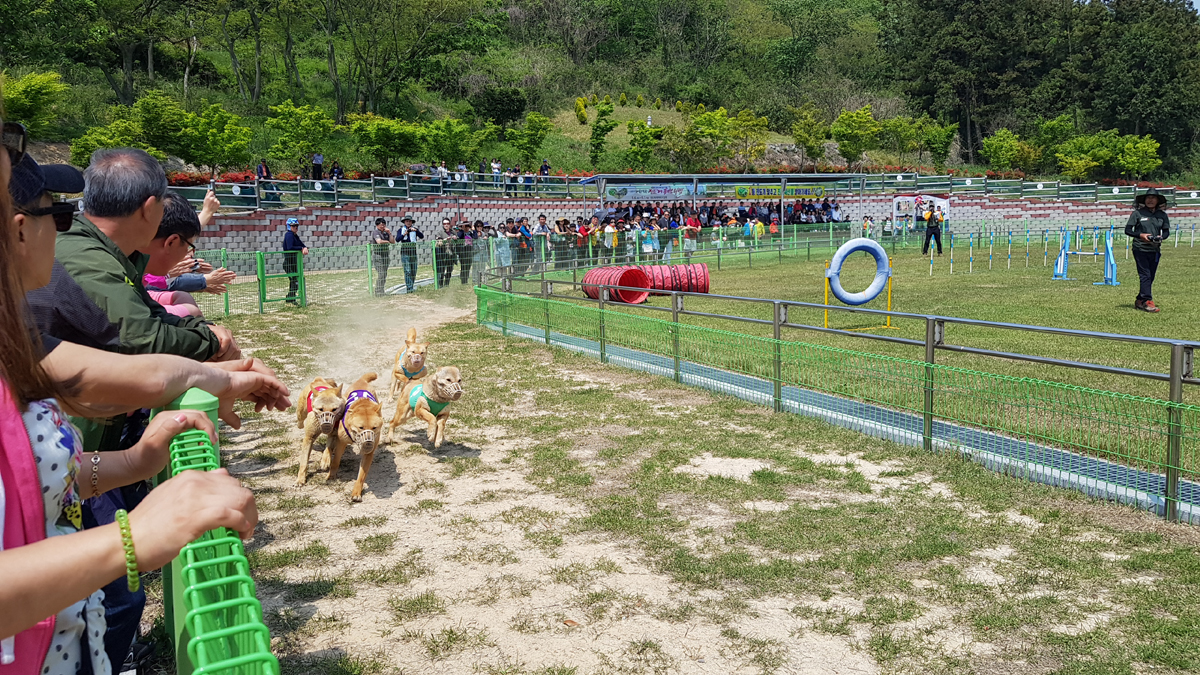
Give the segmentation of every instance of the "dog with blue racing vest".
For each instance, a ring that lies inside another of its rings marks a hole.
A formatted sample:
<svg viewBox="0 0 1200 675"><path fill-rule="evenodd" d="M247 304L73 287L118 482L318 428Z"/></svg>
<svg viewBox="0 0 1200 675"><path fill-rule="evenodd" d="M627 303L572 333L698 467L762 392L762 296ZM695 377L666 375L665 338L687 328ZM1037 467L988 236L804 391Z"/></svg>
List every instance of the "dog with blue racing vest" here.
<svg viewBox="0 0 1200 675"><path fill-rule="evenodd" d="M391 399L395 401L398 395L410 381L423 379L427 373L427 351L429 346L429 342L417 342L417 328L408 328L404 349L397 353L392 374L392 381L389 394Z"/></svg>
<svg viewBox="0 0 1200 675"><path fill-rule="evenodd" d="M415 416L425 421L428 425L428 438L434 449L439 448L445 440L445 429L449 416L449 407L451 403L460 399L463 393L461 373L458 367L444 366L423 380L412 380L403 389L394 415L389 425L388 436L389 440L396 427Z"/></svg>
<svg viewBox="0 0 1200 675"><path fill-rule="evenodd" d="M328 468L328 481L335 480L345 448L353 446L361 456L358 476L351 491L351 501L361 502L362 493L375 451L381 439L383 423L382 407L371 384L378 376L372 371L361 377L351 385L346 396L345 410L322 459L322 468Z"/></svg>

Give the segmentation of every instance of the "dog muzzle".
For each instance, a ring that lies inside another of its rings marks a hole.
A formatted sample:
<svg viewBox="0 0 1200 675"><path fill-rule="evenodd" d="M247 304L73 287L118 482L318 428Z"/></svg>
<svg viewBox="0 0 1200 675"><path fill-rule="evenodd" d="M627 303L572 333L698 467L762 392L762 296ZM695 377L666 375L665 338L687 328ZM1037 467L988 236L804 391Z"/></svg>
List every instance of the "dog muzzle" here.
<svg viewBox="0 0 1200 675"><path fill-rule="evenodd" d="M375 433L373 429L367 429L359 432L354 438L355 443L360 447L362 451L367 452L373 450L376 442Z"/></svg>
<svg viewBox="0 0 1200 675"><path fill-rule="evenodd" d="M457 399L459 397L463 394L463 389L461 383L457 382L453 382L446 385L446 393L449 394Z"/></svg>
<svg viewBox="0 0 1200 675"><path fill-rule="evenodd" d="M335 412L328 412L320 411L316 413L317 415L317 419L320 425L322 432L327 433L332 430L335 422L336 414Z"/></svg>

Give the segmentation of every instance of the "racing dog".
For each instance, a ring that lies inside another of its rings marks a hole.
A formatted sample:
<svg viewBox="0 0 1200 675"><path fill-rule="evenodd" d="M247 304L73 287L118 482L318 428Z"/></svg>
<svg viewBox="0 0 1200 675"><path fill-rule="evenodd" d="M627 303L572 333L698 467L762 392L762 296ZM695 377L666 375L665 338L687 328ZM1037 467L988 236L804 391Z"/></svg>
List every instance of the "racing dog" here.
<svg viewBox="0 0 1200 675"><path fill-rule="evenodd" d="M440 447L445 439L445 428L449 415L448 407L451 402L459 400L463 394L461 374L459 368L452 366L444 366L423 381L410 381L403 391L395 413L389 425L388 436L390 438L395 428L415 415L428 423L428 438L435 449Z"/></svg>
<svg viewBox="0 0 1200 675"><path fill-rule="evenodd" d="M365 374L352 384L346 398L345 410L323 458L322 468L328 468L328 480L335 480L345 448L355 445L361 457L359 472L351 492L351 501L360 502L366 477L373 459L374 452L381 437L383 421L380 404L371 383L377 379L377 373L371 372Z"/></svg>
<svg viewBox="0 0 1200 675"><path fill-rule="evenodd" d="M415 328L409 328L405 342L405 348L397 353L392 374L392 381L389 394L391 399L395 401L397 396L410 381L424 378L427 373L426 366L426 361L428 342L417 342L417 332Z"/></svg>
<svg viewBox="0 0 1200 675"><path fill-rule="evenodd" d="M317 377L303 391L297 403L297 428L303 428L305 432L301 447L299 470L296 485L301 487L306 483L308 463L314 441L321 435L327 435L327 446L332 441L334 429L340 420L345 408L345 400L340 386L332 379Z"/></svg>

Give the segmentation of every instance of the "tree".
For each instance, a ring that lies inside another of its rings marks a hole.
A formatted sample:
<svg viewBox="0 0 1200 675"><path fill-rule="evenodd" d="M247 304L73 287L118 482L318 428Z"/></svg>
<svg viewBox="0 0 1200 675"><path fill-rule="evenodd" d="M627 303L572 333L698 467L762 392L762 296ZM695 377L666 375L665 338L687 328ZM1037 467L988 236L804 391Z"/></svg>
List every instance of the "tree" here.
<svg viewBox="0 0 1200 675"><path fill-rule="evenodd" d="M796 121L792 124L791 131L795 143L804 151L805 158L812 161L815 173L818 161L824 158L825 153L824 144L830 136L830 126L821 116L817 108L809 102L794 111Z"/></svg>
<svg viewBox="0 0 1200 675"><path fill-rule="evenodd" d="M919 129L914 119L907 116L898 116L884 120L880 124L880 144L891 149L897 154L899 163L903 164L904 153L918 150L918 135Z"/></svg>
<svg viewBox="0 0 1200 675"><path fill-rule="evenodd" d="M546 138L554 128L554 124L545 116L536 112L531 112L526 115L525 123L522 128L511 129L508 135L508 142L519 152L523 166L533 166Z"/></svg>
<svg viewBox="0 0 1200 675"><path fill-rule="evenodd" d="M1055 156L1063 173L1076 182L1086 182L1095 169L1110 165L1117 157L1121 148L1121 139L1117 130L1107 130L1093 134L1076 136L1059 145Z"/></svg>
<svg viewBox="0 0 1200 675"><path fill-rule="evenodd" d="M149 90L133 104L131 114L138 123L145 143L169 154L177 156L191 162L197 150L198 138L196 132L196 116L185 109L176 101L161 91Z"/></svg>
<svg viewBox="0 0 1200 675"><path fill-rule="evenodd" d="M589 144L589 159L592 166L597 166L605 151L607 135L619 124L610 118L613 113L613 106L607 101L597 106L597 116L593 124Z"/></svg>
<svg viewBox="0 0 1200 675"><path fill-rule="evenodd" d="M728 128L729 145L734 161L742 171L748 170L754 163L765 155L767 144L769 119L765 117L758 117L750 110L744 109L735 117L731 118Z"/></svg>
<svg viewBox="0 0 1200 675"><path fill-rule="evenodd" d="M932 120L927 119L922 121L921 128L921 144L928 149L936 167L944 167L949 155L951 147L958 130L958 123L940 124Z"/></svg>
<svg viewBox="0 0 1200 675"><path fill-rule="evenodd" d="M683 110L683 104L681 100L677 100L674 107L677 112L682 112Z"/></svg>
<svg viewBox="0 0 1200 675"><path fill-rule="evenodd" d="M658 150L661 155L683 173L693 173L701 169L711 167L730 155L730 133L731 121L725 109L720 107L718 110L687 117L683 128L679 129L672 125L665 128Z"/></svg>
<svg viewBox="0 0 1200 675"><path fill-rule="evenodd" d="M1059 152L1058 161L1063 173L1077 183L1083 183L1087 181L1094 169L1100 166L1100 164L1086 155L1067 155Z"/></svg>
<svg viewBox="0 0 1200 675"><path fill-rule="evenodd" d="M619 104L623 107L627 107L628 101L626 94L622 91L619 98Z"/></svg>
<svg viewBox="0 0 1200 675"><path fill-rule="evenodd" d="M641 108L645 107L645 99L643 95L639 93L636 98L636 107Z"/></svg>
<svg viewBox="0 0 1200 675"><path fill-rule="evenodd" d="M831 135L838 144L839 152L851 166L862 164L864 152L878 147L878 137L882 126L873 116L870 104L855 111L843 111L831 126Z"/></svg>
<svg viewBox="0 0 1200 675"><path fill-rule="evenodd" d="M481 146L487 141L495 138L497 129L490 123L477 130L472 129L470 125L458 119L445 119L428 123L425 127L425 141L423 151L424 158L431 163L441 161L449 163L464 162L472 162L478 157Z"/></svg>
<svg viewBox="0 0 1200 675"><path fill-rule="evenodd" d="M321 148L327 141L335 126L334 121L324 110L308 105L298 107L289 99L282 104L268 108L273 115L265 121L267 126L280 132L280 136L267 152L269 156L296 168L304 164L309 156Z"/></svg>
<svg viewBox="0 0 1200 675"><path fill-rule="evenodd" d="M603 100L603 104L604 103L611 106L613 102L612 101L611 95L607 94L606 94Z"/></svg>
<svg viewBox="0 0 1200 675"><path fill-rule="evenodd" d="M30 136L39 140L45 137L58 117L60 105L71 87L61 82L61 76L55 72L31 72L22 77L13 79L0 71L0 88L4 95L4 108L6 120L23 123Z"/></svg>
<svg viewBox="0 0 1200 675"><path fill-rule="evenodd" d="M1143 137L1128 135L1122 138L1119 152L1114 162L1115 166L1125 175L1129 175L1139 180L1145 175L1155 170L1162 164L1162 160L1158 157L1159 143L1148 134Z"/></svg>
<svg viewBox="0 0 1200 675"><path fill-rule="evenodd" d="M1002 171L1012 169L1021 153L1021 142L1019 136L1008 129L1002 127L991 136L985 139L982 144L981 155L988 159L990 166L995 169Z"/></svg>
<svg viewBox="0 0 1200 675"><path fill-rule="evenodd" d="M219 173L223 169L248 165L251 161L249 152L252 135L250 128L241 125L241 118L226 111L221 105L214 104L205 106L201 113L192 117L194 139L191 144L193 150L191 156L185 158L192 162L209 168L211 174Z"/></svg>
<svg viewBox="0 0 1200 675"><path fill-rule="evenodd" d="M368 154L378 163L384 173L389 173L393 165L403 158L420 156L424 141L424 128L419 124L381 117L372 113L348 115L350 133L356 138L359 149Z"/></svg>
<svg viewBox="0 0 1200 675"><path fill-rule="evenodd" d="M657 97L654 104L655 109L657 109L661 110L662 108L663 103L661 97Z"/></svg>
<svg viewBox="0 0 1200 675"><path fill-rule="evenodd" d="M629 137L629 147L626 156L630 165L640 170L645 170L662 138L665 131L665 127L649 127L644 120L632 120L627 123L627 130Z"/></svg>
<svg viewBox="0 0 1200 675"><path fill-rule="evenodd" d="M525 93L521 89L511 88L490 87L471 97L470 102L480 120L489 121L498 125L502 128L518 120L525 111L528 105Z"/></svg>
<svg viewBox="0 0 1200 675"><path fill-rule="evenodd" d="M575 114L580 125L586 125L588 122L588 116L586 110L586 103L584 98L580 97L576 99L575 106Z"/></svg>
<svg viewBox="0 0 1200 675"><path fill-rule="evenodd" d="M135 119L124 117L115 120L108 125L89 128L80 138L73 141L71 151L71 163L77 166L86 168L90 163L91 155L95 150L105 148L124 147L141 148L161 162L167 160L167 154L145 143L140 125Z"/></svg>
<svg viewBox="0 0 1200 675"><path fill-rule="evenodd" d="M594 93L590 95L589 102L593 107L597 105L598 101L597 97L595 93Z"/></svg>

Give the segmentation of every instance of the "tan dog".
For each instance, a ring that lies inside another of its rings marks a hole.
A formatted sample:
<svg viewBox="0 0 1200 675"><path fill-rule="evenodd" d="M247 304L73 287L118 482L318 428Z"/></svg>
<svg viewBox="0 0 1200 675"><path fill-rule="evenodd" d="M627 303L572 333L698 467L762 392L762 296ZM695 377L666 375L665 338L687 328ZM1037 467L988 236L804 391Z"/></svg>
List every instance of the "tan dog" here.
<svg viewBox="0 0 1200 675"><path fill-rule="evenodd" d="M328 480L335 480L345 448L356 445L361 456L359 473L351 492L351 501L360 501L366 477L373 460L374 452L381 437L383 423L382 408L370 383L377 379L377 374L373 372L364 375L351 385L346 397L345 411L323 458L322 468L328 468Z"/></svg>
<svg viewBox="0 0 1200 675"><path fill-rule="evenodd" d="M332 440L336 426L340 422L345 406L345 400L341 388L334 380L317 377L302 392L297 404L297 427L305 430L301 448L299 469L296 485L301 486L306 483L308 463L314 441L321 435L327 435L327 446Z"/></svg>
<svg viewBox="0 0 1200 675"><path fill-rule="evenodd" d="M390 438L395 428L415 415L428 422L428 437L434 448L439 448L445 439L445 428L449 415L448 407L451 402L459 400L463 394L461 374L458 367L446 366L438 369L433 375L422 381L410 381L404 389L395 413L389 425L388 438Z"/></svg>
<svg viewBox="0 0 1200 675"><path fill-rule="evenodd" d="M426 367L427 363L426 359L429 342L417 342L417 330L409 327L405 343L405 348L397 353L392 374L392 381L389 394L392 401L396 400L397 396L410 381L423 379L427 373Z"/></svg>

